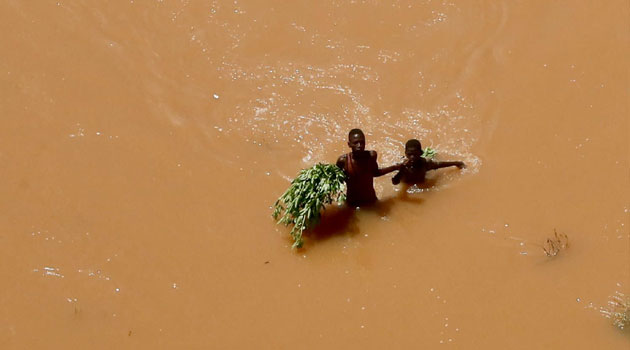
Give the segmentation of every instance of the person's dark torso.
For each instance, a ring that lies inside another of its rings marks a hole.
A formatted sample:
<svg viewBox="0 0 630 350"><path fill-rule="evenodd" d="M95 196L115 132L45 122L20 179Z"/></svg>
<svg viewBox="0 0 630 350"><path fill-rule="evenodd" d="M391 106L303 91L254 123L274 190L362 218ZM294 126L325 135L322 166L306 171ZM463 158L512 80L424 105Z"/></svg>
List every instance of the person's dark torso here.
<svg viewBox="0 0 630 350"><path fill-rule="evenodd" d="M426 178L426 173L428 169L428 162L425 158L421 158L414 162L409 162L402 165L400 170L401 174L401 181L408 184L418 184L424 182Z"/></svg>
<svg viewBox="0 0 630 350"><path fill-rule="evenodd" d="M377 199L373 185L373 180L377 165L375 158L369 151L365 151L359 154L347 153L346 160L345 171L347 175L346 183L347 187L347 200L351 205L366 204L373 202Z"/></svg>

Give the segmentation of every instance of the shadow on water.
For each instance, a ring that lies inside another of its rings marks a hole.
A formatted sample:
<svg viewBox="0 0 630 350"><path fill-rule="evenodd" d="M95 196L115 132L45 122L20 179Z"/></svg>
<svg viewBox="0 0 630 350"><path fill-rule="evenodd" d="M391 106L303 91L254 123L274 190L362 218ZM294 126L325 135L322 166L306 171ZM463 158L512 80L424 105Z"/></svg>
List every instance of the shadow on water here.
<svg viewBox="0 0 630 350"><path fill-rule="evenodd" d="M335 236L342 235L347 235L352 236L360 234L359 217L358 212L375 214L381 217L387 216L397 201L401 201L414 204L422 204L424 200L416 195L407 193L406 191L401 191L398 196L386 198L368 206L363 206L359 208L350 207L346 205L338 206L329 206L322 214L320 224L313 229L304 233L308 240L305 246L314 243L324 241Z"/></svg>
<svg viewBox="0 0 630 350"><path fill-rule="evenodd" d="M359 222L360 216L357 212L377 214L380 218L387 216L396 202L402 202L417 205L424 203L425 199L421 198L420 193L434 189L437 181L437 177L427 177L423 183L411 186L406 184L401 184L397 196L386 198L371 205L365 206L358 208L350 207L345 204L340 206L336 205L328 206L322 214L320 222L315 228L304 232L307 241L302 249L308 249L308 245L324 241L336 236L345 235L353 236L361 233Z"/></svg>
<svg viewBox="0 0 630 350"><path fill-rule="evenodd" d="M322 214L320 223L314 229L304 232L311 242L316 241L322 241L337 235L348 234L352 236L357 234L360 232L357 219L354 208L343 205L341 206L333 206L326 209Z"/></svg>

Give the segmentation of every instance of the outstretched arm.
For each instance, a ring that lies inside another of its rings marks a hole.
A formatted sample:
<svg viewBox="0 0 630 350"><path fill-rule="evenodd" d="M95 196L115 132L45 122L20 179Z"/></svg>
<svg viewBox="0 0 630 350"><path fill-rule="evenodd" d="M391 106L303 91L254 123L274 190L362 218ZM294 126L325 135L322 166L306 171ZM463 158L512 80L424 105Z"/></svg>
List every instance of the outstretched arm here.
<svg viewBox="0 0 630 350"><path fill-rule="evenodd" d="M370 151L370 154L374 162L374 177L379 177L381 176L400 169L401 165L402 164L396 164L388 167L380 168L378 166L377 159L377 155L376 151Z"/></svg>
<svg viewBox="0 0 630 350"><path fill-rule="evenodd" d="M428 161L428 170L433 170L446 167L455 166L459 168L460 169L465 168L465 166L464 162L458 161L445 161L441 162L437 161Z"/></svg>
<svg viewBox="0 0 630 350"><path fill-rule="evenodd" d="M402 164L396 164L391 166L382 168L378 168L376 173L375 176L378 177L389 173L400 169L401 165Z"/></svg>

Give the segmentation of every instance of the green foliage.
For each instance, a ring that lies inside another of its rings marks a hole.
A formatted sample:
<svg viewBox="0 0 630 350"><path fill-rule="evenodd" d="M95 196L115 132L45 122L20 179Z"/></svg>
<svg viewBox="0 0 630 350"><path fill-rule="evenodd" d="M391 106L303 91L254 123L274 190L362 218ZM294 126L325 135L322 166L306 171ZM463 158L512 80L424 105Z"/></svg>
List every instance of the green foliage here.
<svg viewBox="0 0 630 350"><path fill-rule="evenodd" d="M433 159L437 155L437 151L435 149L428 147L426 147L423 151L422 157L428 159Z"/></svg>
<svg viewBox="0 0 630 350"><path fill-rule="evenodd" d="M303 231L318 224L321 217L321 211L325 209L325 205L336 201L341 202L345 201L345 173L335 165L319 163L310 168L301 170L297 177L292 181L290 186L279 199L275 202L272 217L285 226L294 225L290 233L294 240L293 248L299 248L303 245L302 235Z"/></svg>

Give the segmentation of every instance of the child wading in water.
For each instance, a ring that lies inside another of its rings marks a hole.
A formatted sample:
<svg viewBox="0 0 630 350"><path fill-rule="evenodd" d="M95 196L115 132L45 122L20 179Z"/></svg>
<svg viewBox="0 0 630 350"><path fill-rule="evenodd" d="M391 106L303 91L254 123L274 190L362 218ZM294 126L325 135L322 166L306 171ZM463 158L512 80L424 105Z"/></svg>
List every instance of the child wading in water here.
<svg viewBox="0 0 630 350"><path fill-rule="evenodd" d="M379 168L377 161L377 152L365 150L365 137L363 133L360 129L354 129L349 132L348 138L348 142L351 152L340 156L337 161L337 166L343 170L346 175L347 195L347 202L352 207L356 207L373 204L377 199L373 185L373 178L381 176L398 169L399 165L383 168Z"/></svg>
<svg viewBox="0 0 630 350"><path fill-rule="evenodd" d="M421 143L415 139L411 139L406 142L405 149L405 155L407 158L400 166L400 171L392 178L392 182L395 186L401 182L409 185L420 184L425 181L426 173L428 171L451 166L455 166L461 169L465 167L464 163L460 161L446 161L442 162L434 161L422 157L423 151L421 147Z"/></svg>

